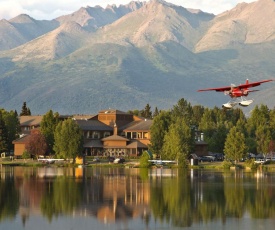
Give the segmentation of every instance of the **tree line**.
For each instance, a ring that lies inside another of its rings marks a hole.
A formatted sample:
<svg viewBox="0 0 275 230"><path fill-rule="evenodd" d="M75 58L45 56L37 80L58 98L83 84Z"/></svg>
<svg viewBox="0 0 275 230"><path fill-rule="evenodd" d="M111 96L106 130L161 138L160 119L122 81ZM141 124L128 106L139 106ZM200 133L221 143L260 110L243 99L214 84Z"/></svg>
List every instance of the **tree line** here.
<svg viewBox="0 0 275 230"><path fill-rule="evenodd" d="M248 118L239 107L229 110L221 108L215 107L211 109L198 105L192 106L189 102L182 98L178 102L173 108L167 111L160 111L158 115L153 118L153 124L151 127L151 139L150 150L163 159L173 160L182 158L186 160L193 151L196 132L201 132L204 136L204 140L208 145L208 151L215 153L224 153L226 159L231 160L238 161L246 157L248 153L261 154L265 155L274 153L275 127L275 109L270 109L265 105L256 105Z"/></svg>
<svg viewBox="0 0 275 230"><path fill-rule="evenodd" d="M148 103L143 110L127 111L130 113L154 120L150 129L151 137L149 148L154 154L164 159L177 160L183 164L189 156L194 150L197 131L204 133L204 140L208 145L208 151L216 153L224 153L226 158L237 161L245 157L247 153L256 153L268 154L274 152L275 128L275 109L270 109L265 105L256 105L247 118L239 107L229 110L222 109L217 107L212 108L206 108L200 105L193 105L183 98L169 110L159 110L155 108L154 112L151 111L151 107ZM58 113L54 113L51 109L43 117L41 123L40 130L31 133L29 142L26 146L26 150L25 155L38 157L40 155L51 154L61 158L74 158L83 153L83 136L82 131L78 125L72 119L60 120ZM20 133L20 126L18 116L16 111L12 111L8 112L1 108L0 113L0 153L13 150L13 146L12 141L18 138ZM30 110L24 101L20 115L31 115Z"/></svg>

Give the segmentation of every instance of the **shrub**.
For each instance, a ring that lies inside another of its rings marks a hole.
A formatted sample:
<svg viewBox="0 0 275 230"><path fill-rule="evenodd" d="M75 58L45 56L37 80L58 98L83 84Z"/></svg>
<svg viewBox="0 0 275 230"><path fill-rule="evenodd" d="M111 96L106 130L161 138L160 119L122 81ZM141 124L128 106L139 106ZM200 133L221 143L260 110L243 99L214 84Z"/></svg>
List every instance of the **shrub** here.
<svg viewBox="0 0 275 230"><path fill-rule="evenodd" d="M22 158L25 159L30 159L31 158L31 154L27 151L25 150L22 155Z"/></svg>
<svg viewBox="0 0 275 230"><path fill-rule="evenodd" d="M143 168L147 168L151 166L151 162L149 162L150 158L149 154L145 151L144 151L141 156L139 160L140 164L140 167Z"/></svg>
<svg viewBox="0 0 275 230"><path fill-rule="evenodd" d="M229 168L235 165L230 161L226 160L225 160L224 159L222 166L223 164L223 168L226 169L231 169Z"/></svg>
<svg viewBox="0 0 275 230"><path fill-rule="evenodd" d="M252 169L257 169L258 166L259 165L255 163L254 159L249 159L245 161L245 166L250 167Z"/></svg>
<svg viewBox="0 0 275 230"><path fill-rule="evenodd" d="M178 158L178 167L181 168L188 168L189 164L184 155L182 154L180 154Z"/></svg>

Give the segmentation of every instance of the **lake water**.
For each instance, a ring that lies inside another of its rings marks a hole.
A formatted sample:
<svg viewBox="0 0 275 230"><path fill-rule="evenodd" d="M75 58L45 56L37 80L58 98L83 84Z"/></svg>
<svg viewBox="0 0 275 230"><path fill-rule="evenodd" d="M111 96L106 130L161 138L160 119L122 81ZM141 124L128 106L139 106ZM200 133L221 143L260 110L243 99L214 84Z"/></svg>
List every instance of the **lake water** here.
<svg viewBox="0 0 275 230"><path fill-rule="evenodd" d="M227 171L193 170L186 171L166 169L156 169L148 170L113 168L63 168L45 167L41 168L21 167L8 167L0 166L0 230L57 230L110 229L118 230L127 229L202 229L267 230L275 228L275 173L263 172L246 172L241 170Z"/></svg>

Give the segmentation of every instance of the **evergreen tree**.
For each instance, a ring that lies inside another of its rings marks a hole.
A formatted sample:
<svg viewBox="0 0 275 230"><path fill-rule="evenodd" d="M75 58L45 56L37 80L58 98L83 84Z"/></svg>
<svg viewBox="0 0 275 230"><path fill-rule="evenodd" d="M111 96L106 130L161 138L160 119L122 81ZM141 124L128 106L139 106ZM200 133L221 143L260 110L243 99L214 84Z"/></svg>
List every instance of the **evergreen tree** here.
<svg viewBox="0 0 275 230"><path fill-rule="evenodd" d="M192 112L193 110L192 115L193 113L192 118L192 124L196 126L197 127L198 127L204 112L204 107L200 105L196 105L192 107Z"/></svg>
<svg viewBox="0 0 275 230"><path fill-rule="evenodd" d="M145 110L141 110L141 116L145 118L151 119L152 118L152 114L150 105L148 104L147 104L144 109Z"/></svg>
<svg viewBox="0 0 275 230"><path fill-rule="evenodd" d="M23 102L22 109L20 115L21 116L27 116L31 115L31 111L30 110L27 106L26 102Z"/></svg>
<svg viewBox="0 0 275 230"><path fill-rule="evenodd" d="M159 112L157 107L156 106L153 114L153 117L155 117L159 115Z"/></svg>
<svg viewBox="0 0 275 230"><path fill-rule="evenodd" d="M191 104L184 99L183 98L178 101L177 105L175 105L171 111L172 116L173 120L175 120L179 117L183 117L189 126L190 125L194 125L192 122L193 112Z"/></svg>
<svg viewBox="0 0 275 230"><path fill-rule="evenodd" d="M54 146L53 148L57 156L57 157L64 158L72 158L74 163L77 156L82 156L83 140L83 136L82 131L76 122L71 119L66 120L58 123L54 134L55 140Z"/></svg>
<svg viewBox="0 0 275 230"><path fill-rule="evenodd" d="M235 162L239 161L244 157L247 152L247 146L246 146L244 134L237 130L237 129L235 126L231 128L225 142L224 152L225 154L225 158L230 160L234 160Z"/></svg>
<svg viewBox="0 0 275 230"><path fill-rule="evenodd" d="M268 124L270 119L268 107L264 105L260 105L260 108L257 104L254 109L252 111L251 115L248 120L247 123L248 130L249 134L251 137L255 137L255 133L257 129L260 125L264 125Z"/></svg>
<svg viewBox="0 0 275 230"><path fill-rule="evenodd" d="M2 112L0 110L0 153L8 151L8 134L5 123L2 116Z"/></svg>
<svg viewBox="0 0 275 230"><path fill-rule="evenodd" d="M199 124L199 130L203 132L204 134L204 141L208 143L208 147L209 151L214 151L216 143L216 140L212 138L214 135L216 131L216 120L211 109L206 108Z"/></svg>
<svg viewBox="0 0 275 230"><path fill-rule="evenodd" d="M40 126L41 133L45 136L47 142L48 148L48 152L51 153L53 152L54 140L54 133L57 125L59 121L59 114L57 113L54 114L52 110L49 110L43 117Z"/></svg>

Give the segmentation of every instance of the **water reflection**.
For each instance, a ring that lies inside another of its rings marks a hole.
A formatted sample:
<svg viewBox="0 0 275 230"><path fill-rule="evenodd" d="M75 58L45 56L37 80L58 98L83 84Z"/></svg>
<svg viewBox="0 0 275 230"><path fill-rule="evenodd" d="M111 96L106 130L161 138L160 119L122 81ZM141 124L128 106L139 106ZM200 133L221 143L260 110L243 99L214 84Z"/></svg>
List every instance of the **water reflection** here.
<svg viewBox="0 0 275 230"><path fill-rule="evenodd" d="M197 170L186 171L166 169L145 170L112 168L55 168L51 167L39 168L7 167L1 167L0 194L0 227L13 224L18 217L21 221L21 227L31 222L34 217L42 217L48 225L57 220L62 221L64 217L79 218L94 221L88 224L100 224L105 227L120 223L138 223L136 229L141 229L159 226L191 227L199 224L201 226L218 222L225 226L234 218L239 220L248 219L252 222L256 219L268 219L272 221L275 216L275 174L266 172L245 172L241 170L225 172Z"/></svg>

